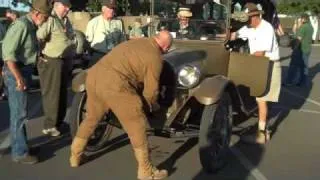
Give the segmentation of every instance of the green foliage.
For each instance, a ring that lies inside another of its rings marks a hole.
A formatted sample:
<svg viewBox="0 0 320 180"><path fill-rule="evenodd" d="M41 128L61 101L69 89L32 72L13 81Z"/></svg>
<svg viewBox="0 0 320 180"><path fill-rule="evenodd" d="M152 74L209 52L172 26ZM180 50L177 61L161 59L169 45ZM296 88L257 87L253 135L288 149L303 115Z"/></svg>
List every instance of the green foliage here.
<svg viewBox="0 0 320 180"><path fill-rule="evenodd" d="M315 14L319 14L320 12L320 1L318 0L303 0L295 1L287 0L283 0L278 4L277 9L279 13L294 15L300 14L306 12L306 11L310 11Z"/></svg>
<svg viewBox="0 0 320 180"><path fill-rule="evenodd" d="M98 0L93 0L95 1L90 1L87 5L87 10L91 12L100 12L101 10L101 6L102 8L100 1Z"/></svg>

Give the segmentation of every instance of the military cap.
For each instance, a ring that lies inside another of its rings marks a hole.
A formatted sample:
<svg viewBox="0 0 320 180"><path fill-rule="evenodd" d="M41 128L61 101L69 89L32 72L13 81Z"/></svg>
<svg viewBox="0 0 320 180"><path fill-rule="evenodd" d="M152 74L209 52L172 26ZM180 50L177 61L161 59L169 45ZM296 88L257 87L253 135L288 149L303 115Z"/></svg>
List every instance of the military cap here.
<svg viewBox="0 0 320 180"><path fill-rule="evenodd" d="M102 4L101 2L102 6L107 6L107 7L112 9L116 8L117 2L116 4L116 0L102 0Z"/></svg>
<svg viewBox="0 0 320 180"><path fill-rule="evenodd" d="M248 16L253 16L257 15L264 14L264 10L263 12L261 5L257 5L253 3L246 3L244 10L244 12L248 14Z"/></svg>
<svg viewBox="0 0 320 180"><path fill-rule="evenodd" d="M33 9L37 11L38 11L43 14L50 15L51 13L51 7L48 1L49 0L33 0L31 7Z"/></svg>
<svg viewBox="0 0 320 180"><path fill-rule="evenodd" d="M59 2L65 5L66 6L71 7L72 5L70 1L71 0L54 0L54 2Z"/></svg>

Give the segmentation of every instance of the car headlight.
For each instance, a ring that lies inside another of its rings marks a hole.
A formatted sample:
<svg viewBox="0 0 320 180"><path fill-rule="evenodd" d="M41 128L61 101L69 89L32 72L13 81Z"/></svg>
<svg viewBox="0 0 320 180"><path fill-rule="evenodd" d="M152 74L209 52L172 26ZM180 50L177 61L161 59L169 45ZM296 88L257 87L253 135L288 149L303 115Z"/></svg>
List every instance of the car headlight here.
<svg viewBox="0 0 320 180"><path fill-rule="evenodd" d="M186 88L191 88L197 85L200 80L200 76L201 76L200 70L196 67L191 65L187 65L180 69L180 71L178 73L178 81L180 85Z"/></svg>

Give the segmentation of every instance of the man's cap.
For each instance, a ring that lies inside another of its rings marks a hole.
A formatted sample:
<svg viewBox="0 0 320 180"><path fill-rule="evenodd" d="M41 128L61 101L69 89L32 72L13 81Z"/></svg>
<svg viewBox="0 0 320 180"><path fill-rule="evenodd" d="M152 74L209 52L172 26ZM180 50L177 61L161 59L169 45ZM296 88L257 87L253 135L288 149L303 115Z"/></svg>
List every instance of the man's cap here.
<svg viewBox="0 0 320 180"><path fill-rule="evenodd" d="M116 0L102 0L101 6L102 5L103 6L107 6L108 8L115 9L117 5L117 4Z"/></svg>
<svg viewBox="0 0 320 180"><path fill-rule="evenodd" d="M244 7L244 12L248 14L248 16L254 16L262 14L264 14L264 10L263 12L261 5L257 5L253 3L246 3L246 5Z"/></svg>
<svg viewBox="0 0 320 180"><path fill-rule="evenodd" d="M301 18L306 19L304 20L309 20L309 15L307 13L303 13L301 16Z"/></svg>
<svg viewBox="0 0 320 180"><path fill-rule="evenodd" d="M51 6L48 1L49 0L33 0L31 7L33 9L37 11L38 11L43 14L50 15L51 13Z"/></svg>
<svg viewBox="0 0 320 180"><path fill-rule="evenodd" d="M193 14L192 13L190 9L191 8L185 7L181 7L178 9L178 13L177 16L180 17L189 17L187 18L192 17Z"/></svg>
<svg viewBox="0 0 320 180"><path fill-rule="evenodd" d="M70 0L55 0L52 2L59 2L66 6L67 6L71 8L72 4L71 4Z"/></svg>
<svg viewBox="0 0 320 180"><path fill-rule="evenodd" d="M9 13L19 14L18 11L14 10L10 8L6 9L6 12Z"/></svg>

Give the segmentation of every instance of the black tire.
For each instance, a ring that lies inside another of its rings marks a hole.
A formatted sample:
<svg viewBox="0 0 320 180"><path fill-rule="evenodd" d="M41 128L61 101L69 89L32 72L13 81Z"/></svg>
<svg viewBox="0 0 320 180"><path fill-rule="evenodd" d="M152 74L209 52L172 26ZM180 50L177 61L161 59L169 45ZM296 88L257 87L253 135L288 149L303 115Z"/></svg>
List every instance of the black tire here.
<svg viewBox="0 0 320 180"><path fill-rule="evenodd" d="M86 101L87 97L86 92L83 92L79 93L75 93L72 104L71 109L69 116L70 129L72 137L74 138L81 123L84 120L86 111ZM100 122L92 136L90 138L86 147L86 151L91 152L95 152L101 149L106 143L109 139L111 135L113 127L113 126L108 123L109 119L110 121L109 115L106 114Z"/></svg>
<svg viewBox="0 0 320 180"><path fill-rule="evenodd" d="M223 95L217 104L214 104L205 106L203 112L201 120L199 138L199 153L200 161L204 170L209 173L216 172L222 168L226 163L226 156L228 153L229 147L232 131L233 114L232 113L232 104L231 99L228 93L224 93Z"/></svg>

